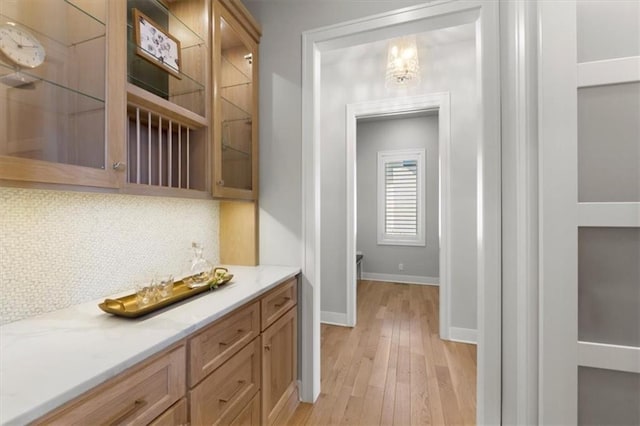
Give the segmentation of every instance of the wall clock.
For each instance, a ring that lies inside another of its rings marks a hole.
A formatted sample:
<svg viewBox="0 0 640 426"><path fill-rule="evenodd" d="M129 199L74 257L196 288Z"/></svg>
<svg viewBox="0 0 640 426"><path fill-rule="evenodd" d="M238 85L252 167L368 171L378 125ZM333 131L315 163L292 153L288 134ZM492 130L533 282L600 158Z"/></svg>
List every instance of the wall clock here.
<svg viewBox="0 0 640 426"><path fill-rule="evenodd" d="M36 68L44 62L45 56L45 49L36 37L27 30L22 27L12 23L0 24L0 51L12 62L20 67L29 68Z"/></svg>

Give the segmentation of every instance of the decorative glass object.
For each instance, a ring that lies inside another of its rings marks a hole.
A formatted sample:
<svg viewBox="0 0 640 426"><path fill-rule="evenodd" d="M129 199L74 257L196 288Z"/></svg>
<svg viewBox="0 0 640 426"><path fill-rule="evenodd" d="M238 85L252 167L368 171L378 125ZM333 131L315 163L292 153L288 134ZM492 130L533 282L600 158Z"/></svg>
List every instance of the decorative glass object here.
<svg viewBox="0 0 640 426"><path fill-rule="evenodd" d="M190 267L189 276L184 279L186 285L190 288L198 288L209 284L214 277L214 268L212 264L203 257L203 246L199 243L193 242L192 245L194 256L190 263Z"/></svg>
<svg viewBox="0 0 640 426"><path fill-rule="evenodd" d="M417 45L415 36L408 36L392 40L389 45L386 75L386 81L387 87L416 85L420 79L420 71Z"/></svg>

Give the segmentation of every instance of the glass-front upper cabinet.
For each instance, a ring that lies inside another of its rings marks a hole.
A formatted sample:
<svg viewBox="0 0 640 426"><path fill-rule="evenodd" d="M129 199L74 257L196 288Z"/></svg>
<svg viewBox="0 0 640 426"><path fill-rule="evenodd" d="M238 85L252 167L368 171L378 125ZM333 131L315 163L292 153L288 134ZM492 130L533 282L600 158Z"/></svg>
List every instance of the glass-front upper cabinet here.
<svg viewBox="0 0 640 426"><path fill-rule="evenodd" d="M258 166L257 145L257 74L258 70L257 45L259 33L251 34L247 29L248 25L239 21L222 3L216 3L215 14L216 29L215 34L215 47L216 67L214 75L217 96L214 102L215 138L214 163L214 185L213 195L217 197L244 199L257 199Z"/></svg>
<svg viewBox="0 0 640 426"><path fill-rule="evenodd" d="M34 182L68 184L118 188L117 171L112 164L120 160L118 148L111 148L107 142L120 131L120 141L123 133L121 129L114 129L107 139L108 100L106 86L116 82L107 74L107 58L110 45L113 41L107 27L107 17L116 15L121 3L102 0L0 0L0 179ZM114 91L114 96L125 99ZM117 113L111 119L118 119Z"/></svg>

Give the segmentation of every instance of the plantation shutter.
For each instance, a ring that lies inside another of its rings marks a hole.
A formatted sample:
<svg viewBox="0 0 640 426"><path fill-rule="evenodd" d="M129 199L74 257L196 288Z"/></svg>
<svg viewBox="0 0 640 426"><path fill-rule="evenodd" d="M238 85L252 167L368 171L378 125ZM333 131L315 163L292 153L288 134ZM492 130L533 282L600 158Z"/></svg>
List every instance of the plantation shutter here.
<svg viewBox="0 0 640 426"><path fill-rule="evenodd" d="M414 159L411 160L389 161L385 163L385 233L389 235L418 235L418 161Z"/></svg>

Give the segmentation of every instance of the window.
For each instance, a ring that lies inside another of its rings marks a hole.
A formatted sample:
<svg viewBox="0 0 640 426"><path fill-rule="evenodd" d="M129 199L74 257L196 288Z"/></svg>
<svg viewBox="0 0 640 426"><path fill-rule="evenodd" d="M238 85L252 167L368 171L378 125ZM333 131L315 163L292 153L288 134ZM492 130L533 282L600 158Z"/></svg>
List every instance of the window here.
<svg viewBox="0 0 640 426"><path fill-rule="evenodd" d="M388 245L425 246L425 190L424 179L425 149L412 149L408 150L382 151L378 153L378 245Z"/></svg>

